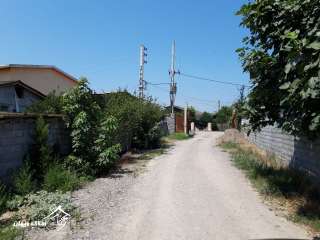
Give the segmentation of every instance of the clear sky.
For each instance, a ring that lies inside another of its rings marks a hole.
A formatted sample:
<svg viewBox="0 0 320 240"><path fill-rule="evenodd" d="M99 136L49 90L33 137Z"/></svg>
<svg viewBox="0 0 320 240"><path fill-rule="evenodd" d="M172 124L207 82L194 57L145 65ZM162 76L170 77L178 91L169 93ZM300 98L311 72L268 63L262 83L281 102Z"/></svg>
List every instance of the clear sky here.
<svg viewBox="0 0 320 240"><path fill-rule="evenodd" d="M126 88L131 92L138 88L139 45L143 43L148 49L148 63L145 67L145 80L153 82L169 82L168 70L170 66L170 50L172 41L176 40L177 58L177 69L186 73L219 80L248 84L248 76L242 73L241 65L235 50L241 46L241 39L247 32L239 26L240 18L234 14L246 0L223 0L152 0L94 0L88 1L76 0L1 0L0 14L1 18L0 59L0 64L38 64L55 65L63 70L76 77L85 76L89 79L92 88L97 91L111 91L119 88ZM217 109L217 103L220 98L222 104L230 104L238 95L238 87L190 79L178 76L177 105L190 104L201 110L206 110L211 112ZM147 90L148 94L156 97L161 104L169 104L168 86L153 87L149 86Z"/></svg>

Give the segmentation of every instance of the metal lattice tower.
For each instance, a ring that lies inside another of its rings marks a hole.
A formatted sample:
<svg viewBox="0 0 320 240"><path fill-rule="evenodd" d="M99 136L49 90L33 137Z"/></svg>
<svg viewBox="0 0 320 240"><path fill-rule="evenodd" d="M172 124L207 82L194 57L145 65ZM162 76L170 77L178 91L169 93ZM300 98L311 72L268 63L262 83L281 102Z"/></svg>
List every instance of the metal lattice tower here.
<svg viewBox="0 0 320 240"><path fill-rule="evenodd" d="M139 98L144 98L145 83L144 76L144 64L148 63L147 62L146 59L147 55L146 50L147 52L147 48L143 45L141 45L140 48L140 58L139 75Z"/></svg>

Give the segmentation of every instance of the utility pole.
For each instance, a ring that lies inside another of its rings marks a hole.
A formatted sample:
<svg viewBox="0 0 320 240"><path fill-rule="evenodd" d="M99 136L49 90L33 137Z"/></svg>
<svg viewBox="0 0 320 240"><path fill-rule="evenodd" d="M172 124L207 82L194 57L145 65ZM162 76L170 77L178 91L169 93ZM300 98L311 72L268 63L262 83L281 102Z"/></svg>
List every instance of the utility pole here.
<svg viewBox="0 0 320 240"><path fill-rule="evenodd" d="M147 55L146 50L147 52L147 48L143 45L141 45L140 48L140 58L139 75L139 98L143 99L144 97L145 84L144 75L144 63L145 65L147 63L146 59Z"/></svg>
<svg viewBox="0 0 320 240"><path fill-rule="evenodd" d="M188 134L188 125L187 127L188 121L187 123L188 119L187 121L188 107L188 103L187 103L184 110L184 133L187 134Z"/></svg>
<svg viewBox="0 0 320 240"><path fill-rule="evenodd" d="M171 68L169 72L170 78L171 79L170 86L170 99L171 113L173 117L174 115L174 106L177 89L177 86L175 80L175 75L180 73L179 71L175 71L175 59L176 55L175 50L175 42L174 40L172 44L171 61Z"/></svg>
<svg viewBox="0 0 320 240"><path fill-rule="evenodd" d="M219 111L221 107L221 103L219 99L218 101L218 111Z"/></svg>

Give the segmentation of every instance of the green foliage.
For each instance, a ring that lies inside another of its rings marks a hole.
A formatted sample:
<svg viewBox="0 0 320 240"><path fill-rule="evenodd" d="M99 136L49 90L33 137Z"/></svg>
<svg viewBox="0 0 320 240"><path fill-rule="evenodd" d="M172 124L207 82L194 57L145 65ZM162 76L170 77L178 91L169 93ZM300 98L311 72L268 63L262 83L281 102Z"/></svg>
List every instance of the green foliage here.
<svg viewBox="0 0 320 240"><path fill-rule="evenodd" d="M67 193L55 192L40 191L35 193L24 196L20 203L20 207L17 213L17 217L19 220L23 219L27 219L32 221L42 219L47 216L60 205L64 211L70 213L74 208L71 202L71 195Z"/></svg>
<svg viewBox="0 0 320 240"><path fill-rule="evenodd" d="M56 163L53 163L49 168L47 172L44 177L43 189L49 192L53 192L57 190L58 190L64 193L68 191L72 191L77 189L81 186L83 182L83 178L79 178L76 173L67 169L63 166Z"/></svg>
<svg viewBox="0 0 320 240"><path fill-rule="evenodd" d="M25 195L35 190L36 185L33 179L34 173L31 168L30 161L29 159L26 159L23 164L22 166L14 176L13 183L13 185L15 193L22 195Z"/></svg>
<svg viewBox="0 0 320 240"><path fill-rule="evenodd" d="M77 86L72 89L68 92L64 94L63 99L63 110L67 116L66 122L68 127L71 131L72 143L72 147L73 155L79 159L88 167L85 171L89 172L91 171L90 166L93 166L97 157L97 153L92 145L95 142L101 113L101 109L97 104L94 97L91 89L89 88L87 79L81 78Z"/></svg>
<svg viewBox="0 0 320 240"><path fill-rule="evenodd" d="M5 185L0 182L0 215L6 208L6 206L9 196L6 188Z"/></svg>
<svg viewBox="0 0 320 240"><path fill-rule="evenodd" d="M41 180L49 165L52 160L51 151L51 150L48 144L48 136L49 132L48 125L45 121L41 115L36 121L35 131L34 138L34 142L31 148L30 157L30 167L34 172L34 176L39 180Z"/></svg>
<svg viewBox="0 0 320 240"><path fill-rule="evenodd" d="M132 145L134 147L143 149L144 148L152 148L158 146L161 136L160 129L158 129L158 124L162 119L164 115L164 111L152 98L140 99L130 94L126 91L120 91L108 94L105 97L105 103L102 105L106 106L105 111L108 116L112 116L116 118L119 125L119 129L117 133L118 139L122 145L123 151L128 146Z"/></svg>
<svg viewBox="0 0 320 240"><path fill-rule="evenodd" d="M51 114L59 114L63 113L63 97L60 95L55 95L57 94L53 91L54 92L49 93L43 100L35 102L30 106L26 108L26 112L32 113Z"/></svg>
<svg viewBox="0 0 320 240"><path fill-rule="evenodd" d="M100 171L106 170L112 166L116 161L119 157L119 155L118 155L121 150L121 145L114 142L116 138L116 133L118 129L118 124L115 118L113 117L106 117L106 119L102 122L100 127L98 131L99 133L97 140L95 141L96 151L99 153L98 158L96 164L96 168Z"/></svg>
<svg viewBox="0 0 320 240"><path fill-rule="evenodd" d="M155 123L157 124L149 130L147 134L146 134L144 147L148 149L153 148L157 148L161 147L161 139L165 134L162 130L159 123Z"/></svg>
<svg viewBox="0 0 320 240"><path fill-rule="evenodd" d="M143 149L147 149L159 147L160 141L162 135L160 130L159 123L164 117L164 112L162 108L150 97L142 100L137 99L136 106L138 117L137 127L134 129L133 136L132 146L138 148Z"/></svg>
<svg viewBox="0 0 320 240"><path fill-rule="evenodd" d="M24 196L18 195L14 195L13 197L8 200L6 205L9 210L14 211L18 210L23 204L24 198Z"/></svg>
<svg viewBox="0 0 320 240"><path fill-rule="evenodd" d="M19 229L15 227L11 226L0 226L0 240L14 240L19 239L18 237L22 235L22 231Z"/></svg>
<svg viewBox="0 0 320 240"><path fill-rule="evenodd" d="M110 93L103 96L105 96L103 104L105 106L104 110L106 115L111 116L116 118L119 126L117 133L117 139L120 144L121 142L122 150L127 150L127 147L131 145L131 144L135 129L139 128L138 127L139 119L139 115L137 111L137 98L130 94L126 91L119 90L118 92Z"/></svg>
<svg viewBox="0 0 320 240"><path fill-rule="evenodd" d="M212 114L211 114L207 112L203 112L198 122L197 121L197 126L202 129L206 128L208 124L208 123L212 123L213 119L213 118Z"/></svg>
<svg viewBox="0 0 320 240"><path fill-rule="evenodd" d="M191 106L192 107L188 107L188 117L190 122L192 122L196 123L197 119L196 121L196 110L195 108Z"/></svg>
<svg viewBox="0 0 320 240"><path fill-rule="evenodd" d="M232 107L224 106L215 114L215 117L217 124L230 124L230 123L232 116Z"/></svg>
<svg viewBox="0 0 320 240"><path fill-rule="evenodd" d="M320 15L320 5L318 1L306 0L258 1L256 0L244 5L238 13L242 18L242 25L250 30L250 35L243 40L244 47L237 50L243 62L244 71L250 73L252 88L248 102L247 109L253 130L259 129L264 126L275 123L290 133L299 134L315 137L320 134L320 37L319 33Z"/></svg>

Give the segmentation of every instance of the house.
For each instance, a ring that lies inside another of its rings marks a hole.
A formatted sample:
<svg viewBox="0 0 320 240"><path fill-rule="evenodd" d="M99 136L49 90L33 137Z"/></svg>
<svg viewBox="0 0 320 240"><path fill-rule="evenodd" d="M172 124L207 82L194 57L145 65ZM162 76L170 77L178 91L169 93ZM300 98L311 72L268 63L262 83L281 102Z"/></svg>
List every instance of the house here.
<svg viewBox="0 0 320 240"><path fill-rule="evenodd" d="M0 84L2 83L15 82L19 81L40 93L46 95L54 91L57 95L71 88L77 84L77 79L56 67L48 65L37 65L15 64L11 64L7 65L0 65Z"/></svg>
<svg viewBox="0 0 320 240"><path fill-rule="evenodd" d="M184 108L179 106L174 105L174 109L175 117L174 115L175 128L175 132L184 132ZM191 124L189 114L189 112L188 111L187 118L187 130L188 132L191 128ZM171 113L171 106L164 107L168 113Z"/></svg>
<svg viewBox="0 0 320 240"><path fill-rule="evenodd" d="M183 115L184 113L184 108L179 106L176 106L175 104L174 109L174 113L176 114ZM171 106L168 106L166 107L165 108L168 113L171 113Z"/></svg>
<svg viewBox="0 0 320 240"><path fill-rule="evenodd" d="M29 106L33 104L33 103L42 99L46 96L45 95L35 89L32 88L21 81L9 81L7 82L3 81L1 82L0 83L0 112L22 112Z"/></svg>

